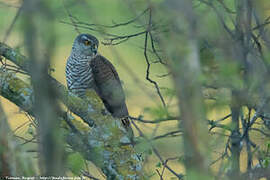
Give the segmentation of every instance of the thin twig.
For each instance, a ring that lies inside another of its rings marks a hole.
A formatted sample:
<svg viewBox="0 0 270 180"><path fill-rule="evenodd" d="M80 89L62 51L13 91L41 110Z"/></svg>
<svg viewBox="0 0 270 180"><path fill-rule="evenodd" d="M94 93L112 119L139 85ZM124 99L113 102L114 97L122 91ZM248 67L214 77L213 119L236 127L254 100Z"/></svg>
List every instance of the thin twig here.
<svg viewBox="0 0 270 180"><path fill-rule="evenodd" d="M167 165L158 151L153 145L152 143L144 134L139 128L132 120L131 122L138 132L139 132L140 136L144 138L150 145L154 153L158 158L161 162L163 166L164 166L173 174L179 179L181 180L183 177L183 175L182 174L178 174L173 170L172 169L172 168Z"/></svg>
<svg viewBox="0 0 270 180"><path fill-rule="evenodd" d="M63 6L66 11L67 14L71 22L74 27L75 31L79 34L80 34L79 28L78 27L75 21L74 22L74 17L72 15L69 11L67 7L65 5L63 1Z"/></svg>
<svg viewBox="0 0 270 180"><path fill-rule="evenodd" d="M176 131L169 132L162 135L156 136L150 140L156 140L167 137L177 137L183 134L181 134L182 132L182 130L174 130Z"/></svg>
<svg viewBox="0 0 270 180"><path fill-rule="evenodd" d="M156 81L152 80L150 77L150 65L151 67L148 57L147 52L148 40L148 36L149 32L151 29L152 19L152 15L151 10L150 8L149 15L149 25L148 29L145 33L144 50L144 56L147 64L146 75L146 80L153 84L154 84L155 87L158 95L159 96L162 103L165 108L166 106L166 104L162 95L161 94L160 89Z"/></svg>
<svg viewBox="0 0 270 180"><path fill-rule="evenodd" d="M153 36L150 30L149 32L151 43L152 50L153 52L156 56L161 64L166 65L167 65L161 58L157 52L155 46Z"/></svg>
<svg viewBox="0 0 270 180"><path fill-rule="evenodd" d="M83 25L91 27L92 26L96 27L109 28L116 28L121 26L125 26L133 23L146 13L149 9L150 8L146 8L144 11L137 16L128 21L120 23L117 23L113 22L113 25L109 25L97 24L91 24L79 21L75 23L78 25Z"/></svg>
<svg viewBox="0 0 270 180"><path fill-rule="evenodd" d="M270 98L265 98L267 99L264 99L260 106L258 108L255 113L251 119L249 124L245 129L242 136L241 135L241 140L243 140L248 133L249 130L255 122L261 115L262 114L265 107L268 103L270 99Z"/></svg>
<svg viewBox="0 0 270 180"><path fill-rule="evenodd" d="M139 122L146 123L154 124L162 122L175 121L177 121L181 118L177 117L171 117L159 119L153 120L146 120L139 117L138 118L129 116L130 118L131 119Z"/></svg>
<svg viewBox="0 0 270 180"><path fill-rule="evenodd" d="M3 40L3 42L4 44L7 40L16 22L22 10L22 5L17 11L16 15L15 16L12 21L12 22L9 27L8 30L7 30Z"/></svg>
<svg viewBox="0 0 270 180"><path fill-rule="evenodd" d="M115 44L113 42L113 41L120 40L123 42L127 41L128 39L142 35L146 33L146 31L141 31L143 32L140 32L132 34L120 36L117 36L113 38L108 38L104 39L108 42L103 41L102 44L104 45L115 45L120 44L119 42Z"/></svg>
<svg viewBox="0 0 270 180"><path fill-rule="evenodd" d="M25 122L23 123L13 130L13 134L17 133L15 132L17 131L26 125L30 123L30 121Z"/></svg>
<svg viewBox="0 0 270 180"><path fill-rule="evenodd" d="M93 180L98 180L100 179L96 178L87 172L86 171L82 171L80 172L84 175L82 176L85 176Z"/></svg>

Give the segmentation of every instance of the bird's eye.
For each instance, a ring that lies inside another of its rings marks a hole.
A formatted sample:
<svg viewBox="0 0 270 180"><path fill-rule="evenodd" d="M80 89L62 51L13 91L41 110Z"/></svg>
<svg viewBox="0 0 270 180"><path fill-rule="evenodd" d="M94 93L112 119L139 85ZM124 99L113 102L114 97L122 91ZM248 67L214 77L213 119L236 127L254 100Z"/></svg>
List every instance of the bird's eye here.
<svg viewBox="0 0 270 180"><path fill-rule="evenodd" d="M95 43L93 46L94 49L97 49L97 45Z"/></svg>
<svg viewBox="0 0 270 180"><path fill-rule="evenodd" d="M87 46L91 45L91 42L87 40L86 41L85 39L84 44Z"/></svg>

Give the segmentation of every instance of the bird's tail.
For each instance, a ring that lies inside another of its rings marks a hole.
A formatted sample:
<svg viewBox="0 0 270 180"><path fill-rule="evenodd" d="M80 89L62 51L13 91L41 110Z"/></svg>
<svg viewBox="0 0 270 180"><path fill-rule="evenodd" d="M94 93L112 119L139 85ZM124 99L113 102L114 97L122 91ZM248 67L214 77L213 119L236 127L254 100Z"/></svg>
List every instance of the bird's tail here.
<svg viewBox="0 0 270 180"><path fill-rule="evenodd" d="M129 117L128 116L126 117L121 118L121 121L123 125L126 129L131 126L130 125Z"/></svg>
<svg viewBox="0 0 270 180"><path fill-rule="evenodd" d="M134 134L130 124L130 120L128 116L127 117L121 118L122 125L124 126L127 132L127 134L130 140L132 145L134 146L135 145L134 138Z"/></svg>

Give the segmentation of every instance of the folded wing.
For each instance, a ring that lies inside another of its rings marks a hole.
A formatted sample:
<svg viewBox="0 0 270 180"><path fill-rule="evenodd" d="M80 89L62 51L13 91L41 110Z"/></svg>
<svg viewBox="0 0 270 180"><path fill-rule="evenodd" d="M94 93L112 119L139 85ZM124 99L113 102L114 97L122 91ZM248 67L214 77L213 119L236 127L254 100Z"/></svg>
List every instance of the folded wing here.
<svg viewBox="0 0 270 180"><path fill-rule="evenodd" d="M118 74L113 65L104 57L100 55L96 55L98 56L91 61L91 66L94 79L97 93L99 95L103 102L106 108L112 115L113 116L119 118L124 118L128 116L129 115L125 101L125 96Z"/></svg>

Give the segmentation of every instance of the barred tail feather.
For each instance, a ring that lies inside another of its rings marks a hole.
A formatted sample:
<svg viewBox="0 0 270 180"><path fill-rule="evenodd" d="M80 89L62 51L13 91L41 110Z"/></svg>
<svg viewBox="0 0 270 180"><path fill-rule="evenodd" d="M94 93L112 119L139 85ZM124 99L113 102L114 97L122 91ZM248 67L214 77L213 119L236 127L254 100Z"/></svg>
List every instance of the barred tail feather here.
<svg viewBox="0 0 270 180"><path fill-rule="evenodd" d="M131 142L132 146L136 145L135 144L134 139L134 134L132 129L130 123L129 117L123 117L125 118L121 118L122 125L124 126L127 132L127 134Z"/></svg>
<svg viewBox="0 0 270 180"><path fill-rule="evenodd" d="M130 125L129 117L123 117L125 118L121 118L121 121L124 127L127 129Z"/></svg>

